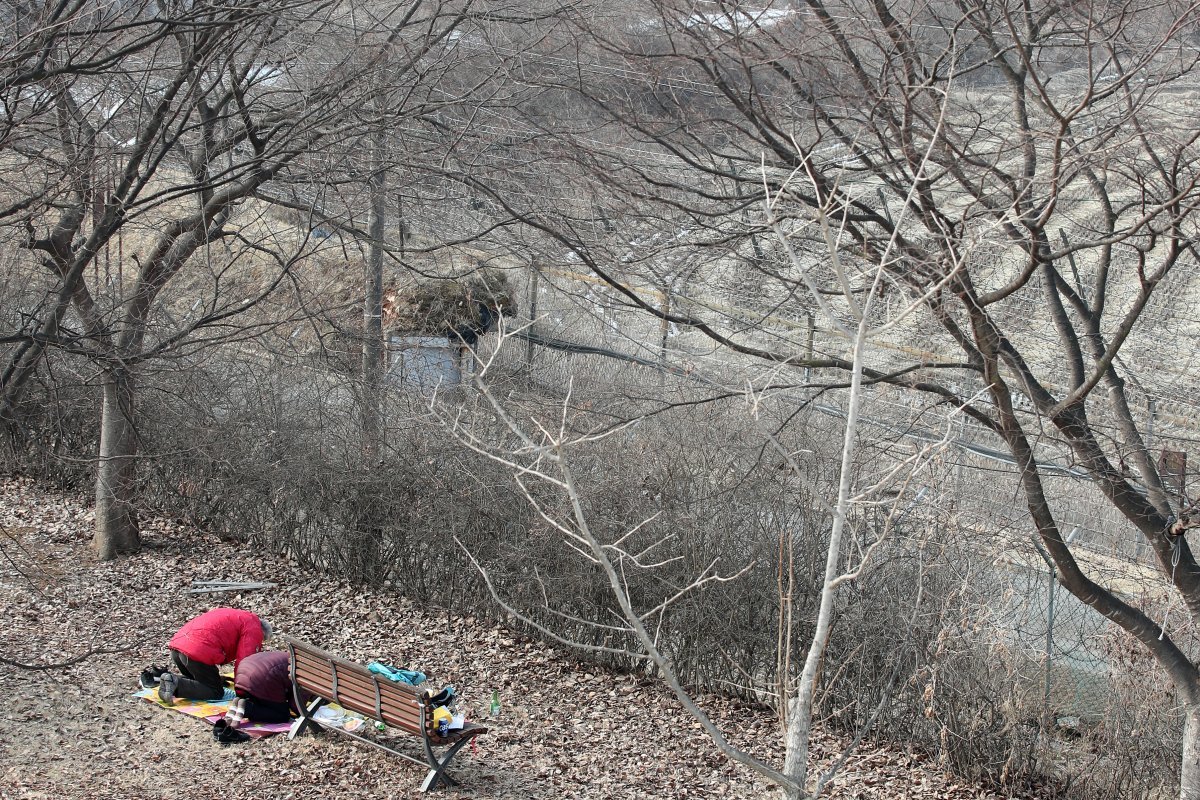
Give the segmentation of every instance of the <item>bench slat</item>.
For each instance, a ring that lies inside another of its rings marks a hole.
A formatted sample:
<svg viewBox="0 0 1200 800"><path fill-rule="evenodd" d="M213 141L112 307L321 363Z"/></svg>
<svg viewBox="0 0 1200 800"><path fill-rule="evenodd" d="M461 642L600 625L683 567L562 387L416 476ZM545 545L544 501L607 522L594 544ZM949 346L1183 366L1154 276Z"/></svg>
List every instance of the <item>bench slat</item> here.
<svg viewBox="0 0 1200 800"><path fill-rule="evenodd" d="M420 736L421 714L420 700L414 687L391 683L378 678L360 665L334 658L323 658L296 646L295 653L296 680L300 687L320 696L330 697L344 707Z"/></svg>
<svg viewBox="0 0 1200 800"><path fill-rule="evenodd" d="M419 735L421 722L420 707L408 704L400 705L383 704L382 714L376 716L374 691L368 692L356 687L343 684L339 688L335 702L347 709L361 713L412 733ZM315 683L307 686L301 682L301 687L321 696L333 697L332 684Z"/></svg>
<svg viewBox="0 0 1200 800"><path fill-rule="evenodd" d="M356 676L369 683L374 681L377 676L361 665L350 662L338 660L332 662L318 659L312 655L301 650L296 650L296 661L297 669L303 672L323 675L328 678L332 677L334 664L339 675ZM415 697L419 694L419 690L407 684L392 682L385 679L380 681L381 686L393 688L400 692L409 694Z"/></svg>

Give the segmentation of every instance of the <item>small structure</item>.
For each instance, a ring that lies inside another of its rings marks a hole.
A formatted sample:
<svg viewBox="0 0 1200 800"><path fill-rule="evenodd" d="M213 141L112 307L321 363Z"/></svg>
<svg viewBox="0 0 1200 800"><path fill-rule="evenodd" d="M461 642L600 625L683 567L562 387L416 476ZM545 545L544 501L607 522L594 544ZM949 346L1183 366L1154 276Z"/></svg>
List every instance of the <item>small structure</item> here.
<svg viewBox="0 0 1200 800"><path fill-rule="evenodd" d="M414 387L427 392L438 388L458 385L461 381L461 358L459 345L452 345L446 336L410 335L390 335L387 340L388 364L388 375L393 381L402 385Z"/></svg>
<svg viewBox="0 0 1200 800"><path fill-rule="evenodd" d="M483 269L463 279L422 282L403 289L392 289L384 293L383 324L389 352L389 374L396 382L425 390L456 385L461 382L463 356L474 348L479 338L493 327L501 315L515 315L516 305L507 275L497 269Z"/></svg>

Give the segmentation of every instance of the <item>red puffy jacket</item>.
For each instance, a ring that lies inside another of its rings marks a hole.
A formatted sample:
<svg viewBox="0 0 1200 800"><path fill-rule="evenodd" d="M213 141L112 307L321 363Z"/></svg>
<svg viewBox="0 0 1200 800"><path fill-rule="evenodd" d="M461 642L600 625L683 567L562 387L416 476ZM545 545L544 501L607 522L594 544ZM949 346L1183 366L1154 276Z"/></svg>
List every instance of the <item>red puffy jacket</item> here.
<svg viewBox="0 0 1200 800"><path fill-rule="evenodd" d="M195 661L216 666L234 662L236 671L238 663L244 658L260 649L264 638L260 618L251 612L228 608L216 608L204 613L186 623L171 639L168 646Z"/></svg>

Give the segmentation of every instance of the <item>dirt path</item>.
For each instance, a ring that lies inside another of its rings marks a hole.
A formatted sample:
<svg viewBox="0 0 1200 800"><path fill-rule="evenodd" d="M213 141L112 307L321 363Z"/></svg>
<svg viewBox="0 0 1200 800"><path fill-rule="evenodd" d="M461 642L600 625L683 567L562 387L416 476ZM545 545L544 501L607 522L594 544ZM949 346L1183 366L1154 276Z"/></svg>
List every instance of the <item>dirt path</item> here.
<svg viewBox="0 0 1200 800"><path fill-rule="evenodd" d="M278 630L354 660L383 659L427 672L434 683L456 685L469 712L484 710L492 690L498 690L504 711L493 731L455 761L463 789L437 793L444 798L760 798L772 793L768 784L723 757L659 685L578 665L564 654L510 632L385 594L339 584L288 564L156 519L146 523L146 548L139 556L96 564L87 548L92 515L74 498L54 494L23 480L0 480L0 660L25 664L60 663L94 648L113 650L66 668L31 670L0 662L0 682L10 690L0 714L0 798L128 799L413 798L424 772L415 765L329 734L290 741L281 736L225 748L212 741L208 725L131 697L142 665L164 661L166 639L188 618L218 603L248 608L270 620ZM903 753L868 747L852 758L832 798L992 798L991 792L961 785ZM711 697L703 703L734 742L777 764L782 760L774 720L759 708ZM277 581L278 589L230 595L185 595L193 579ZM815 749L821 760L838 750L835 738L819 735Z"/></svg>

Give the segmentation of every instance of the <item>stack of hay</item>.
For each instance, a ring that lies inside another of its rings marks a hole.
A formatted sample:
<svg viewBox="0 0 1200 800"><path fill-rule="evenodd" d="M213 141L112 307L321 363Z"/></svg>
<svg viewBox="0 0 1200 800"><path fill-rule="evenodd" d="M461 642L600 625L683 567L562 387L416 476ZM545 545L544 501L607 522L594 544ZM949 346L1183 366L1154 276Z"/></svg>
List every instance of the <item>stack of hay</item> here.
<svg viewBox="0 0 1200 800"><path fill-rule="evenodd" d="M501 313L510 316L516 313L516 305L507 275L496 269L484 269L462 279L418 283L404 289L387 292L384 301L384 325L388 331L430 336L446 336L453 340L462 339L472 345L475 338L488 330Z"/></svg>

